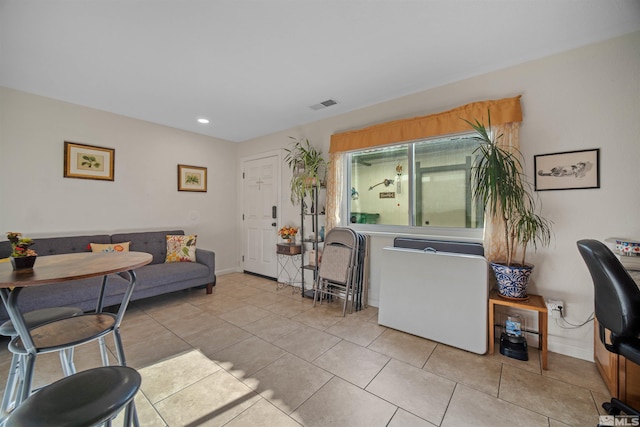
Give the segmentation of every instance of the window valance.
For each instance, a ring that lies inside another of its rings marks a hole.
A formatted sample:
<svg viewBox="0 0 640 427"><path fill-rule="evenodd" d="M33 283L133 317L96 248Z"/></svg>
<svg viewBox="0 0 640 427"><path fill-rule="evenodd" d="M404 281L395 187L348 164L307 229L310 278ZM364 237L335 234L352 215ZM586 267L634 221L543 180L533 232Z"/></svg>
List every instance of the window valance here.
<svg viewBox="0 0 640 427"><path fill-rule="evenodd" d="M392 121L357 130L344 132L332 135L329 153L342 152L395 143L442 135L453 134L470 130L469 125L461 119L472 121L486 119L488 109L491 114L491 125L498 125L522 121L520 95L516 97L470 103L444 112L429 115Z"/></svg>

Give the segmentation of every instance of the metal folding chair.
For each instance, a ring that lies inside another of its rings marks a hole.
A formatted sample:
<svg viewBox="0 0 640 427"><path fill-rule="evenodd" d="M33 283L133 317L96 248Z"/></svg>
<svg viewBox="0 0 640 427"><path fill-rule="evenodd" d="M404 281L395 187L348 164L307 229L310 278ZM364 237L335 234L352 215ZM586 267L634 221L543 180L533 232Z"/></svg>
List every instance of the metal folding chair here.
<svg viewBox="0 0 640 427"><path fill-rule="evenodd" d="M337 227L330 230L325 239L322 261L319 270L317 279L314 285L314 307L317 301L321 302L329 296L344 297L343 312L343 317L346 313L347 302L351 304L350 313L353 309L353 304L354 294L353 283L356 259L358 248L358 238L357 233L348 228Z"/></svg>

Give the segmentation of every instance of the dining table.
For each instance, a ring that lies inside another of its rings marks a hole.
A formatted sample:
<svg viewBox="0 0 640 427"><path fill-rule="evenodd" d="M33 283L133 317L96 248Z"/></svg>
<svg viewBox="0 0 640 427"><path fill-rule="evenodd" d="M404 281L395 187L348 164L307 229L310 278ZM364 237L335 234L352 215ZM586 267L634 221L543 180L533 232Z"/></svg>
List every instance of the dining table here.
<svg viewBox="0 0 640 427"><path fill-rule="evenodd" d="M150 263L152 259L151 253L133 252L101 253L86 252L44 256L39 256L33 268L25 270L16 270L8 263L0 263L0 296L18 335L9 342L9 348L12 352L21 354L25 366L21 368L23 375L22 381L16 397L16 407L31 394L33 373L37 354L61 350L99 339L103 365L109 364L103 339L109 332L113 333L118 363L126 367L126 361L120 333L120 327L135 287L136 281L135 269ZM19 307L19 297L23 289L34 286L43 286L102 276L102 283L96 299L96 310L92 312L47 323L30 329L26 326L23 315ZM116 314L104 311L103 303L109 275L124 273L128 281L121 303Z"/></svg>

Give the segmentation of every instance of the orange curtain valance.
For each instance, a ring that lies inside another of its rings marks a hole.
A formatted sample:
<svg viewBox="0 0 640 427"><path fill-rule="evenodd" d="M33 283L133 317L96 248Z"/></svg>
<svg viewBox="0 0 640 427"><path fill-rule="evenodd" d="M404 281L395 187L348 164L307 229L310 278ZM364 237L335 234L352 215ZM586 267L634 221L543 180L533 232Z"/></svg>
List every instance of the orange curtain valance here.
<svg viewBox="0 0 640 427"><path fill-rule="evenodd" d="M430 115L393 121L371 126L366 128L332 135L329 153L348 151L376 146L415 140L434 136L452 134L471 130L469 125L461 119L472 121L478 120L482 122L487 116L487 111L491 112L491 125L497 125L522 121L522 114L519 95L517 97L471 103L448 111Z"/></svg>

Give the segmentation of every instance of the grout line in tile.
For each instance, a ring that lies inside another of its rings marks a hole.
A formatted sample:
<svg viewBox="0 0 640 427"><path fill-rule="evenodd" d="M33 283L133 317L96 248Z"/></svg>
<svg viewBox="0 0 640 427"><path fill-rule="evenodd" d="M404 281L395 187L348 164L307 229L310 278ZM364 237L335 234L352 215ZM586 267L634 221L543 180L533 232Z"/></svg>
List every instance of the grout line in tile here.
<svg viewBox="0 0 640 427"><path fill-rule="evenodd" d="M390 358L389 359L367 384L361 389L365 390L378 376L388 365L394 359L388 356L386 356Z"/></svg>
<svg viewBox="0 0 640 427"><path fill-rule="evenodd" d="M429 353L425 361L420 368L420 369L424 369L432 356L433 355L440 344L438 343L436 343L436 344L433 348Z"/></svg>

